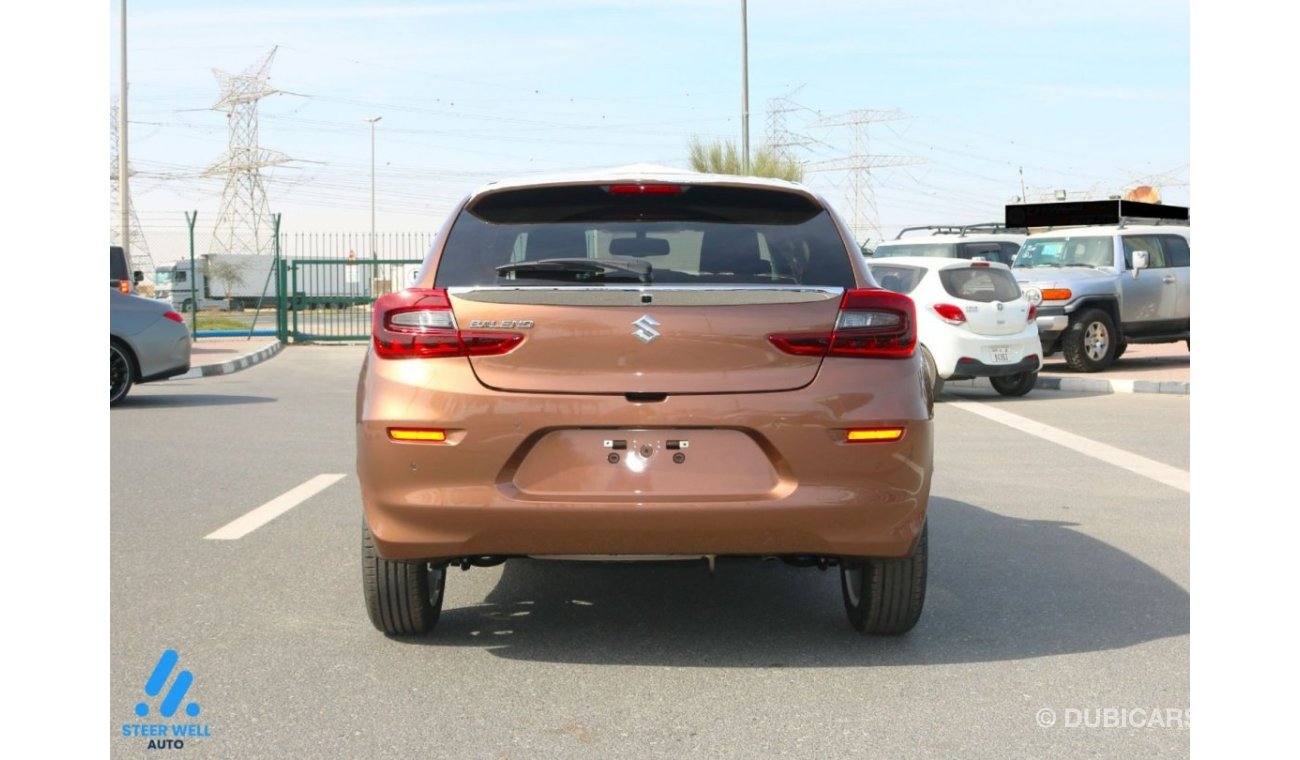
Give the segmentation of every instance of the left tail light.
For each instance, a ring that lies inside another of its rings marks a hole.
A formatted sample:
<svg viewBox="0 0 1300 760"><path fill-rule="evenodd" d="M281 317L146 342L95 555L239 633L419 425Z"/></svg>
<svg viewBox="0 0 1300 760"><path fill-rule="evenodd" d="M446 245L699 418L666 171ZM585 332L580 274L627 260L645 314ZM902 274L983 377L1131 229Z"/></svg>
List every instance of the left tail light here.
<svg viewBox="0 0 1300 760"><path fill-rule="evenodd" d="M184 324L184 317L180 314L174 311L168 311L163 314L164 318L168 319L177 323Z"/></svg>
<svg viewBox="0 0 1300 760"><path fill-rule="evenodd" d="M375 303L373 315L373 342L377 356L387 359L433 358L500 355L510 352L523 341L524 335L512 332L460 330L445 289L408 289L381 296Z"/></svg>

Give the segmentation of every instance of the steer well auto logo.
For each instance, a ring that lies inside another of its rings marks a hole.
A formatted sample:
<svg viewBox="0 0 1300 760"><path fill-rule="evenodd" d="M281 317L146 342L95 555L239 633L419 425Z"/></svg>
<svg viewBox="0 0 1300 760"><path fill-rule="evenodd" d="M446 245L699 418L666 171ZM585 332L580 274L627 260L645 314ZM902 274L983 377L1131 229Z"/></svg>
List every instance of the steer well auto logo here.
<svg viewBox="0 0 1300 760"><path fill-rule="evenodd" d="M194 675L187 669L175 673L180 656L173 648L162 653L144 685L143 694L147 698L136 703L133 709L134 715L149 722L123 723L122 737L147 739L146 749L184 749L186 740L211 737L210 727L205 723L193 722L201 713L201 705L196 701L186 699L194 683Z"/></svg>

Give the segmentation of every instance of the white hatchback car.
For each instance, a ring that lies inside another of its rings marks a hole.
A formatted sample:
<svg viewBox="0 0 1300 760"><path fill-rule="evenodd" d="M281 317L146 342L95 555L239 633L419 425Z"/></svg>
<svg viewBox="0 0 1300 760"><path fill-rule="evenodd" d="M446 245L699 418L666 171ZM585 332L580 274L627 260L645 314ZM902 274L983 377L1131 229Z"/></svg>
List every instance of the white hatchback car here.
<svg viewBox="0 0 1300 760"><path fill-rule="evenodd" d="M1037 307L1027 300L1005 263L926 257L894 257L883 260L869 260L870 269L882 288L911 296L916 305L918 340L935 395L939 393L945 381L987 376L996 391L1005 396L1023 396L1035 386L1042 363L1037 324Z"/></svg>

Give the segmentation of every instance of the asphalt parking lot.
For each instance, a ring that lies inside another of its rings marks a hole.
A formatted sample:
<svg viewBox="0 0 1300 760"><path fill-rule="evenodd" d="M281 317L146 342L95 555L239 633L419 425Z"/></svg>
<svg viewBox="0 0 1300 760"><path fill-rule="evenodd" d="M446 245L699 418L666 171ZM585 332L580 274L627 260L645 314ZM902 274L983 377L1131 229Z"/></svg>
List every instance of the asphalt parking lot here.
<svg viewBox="0 0 1300 760"><path fill-rule="evenodd" d="M358 489L354 473L353 394L363 346L290 346L244 369L140 386L111 413L111 746L114 757L146 753L150 737L129 734L135 725L186 725L185 756L236 757L818 757L934 755L980 757L1091 755L1136 757L1185 756L1189 749L1189 396L1175 393L1036 391L1010 400L982 387L951 387L938 407L929 595L920 625L903 639L868 639L853 633L843 617L837 574L755 561L721 562L712 575L703 564L597 566L524 560L450 575L442 621L431 638L387 639L370 627L361 599ZM176 710L195 704L196 716L162 721L147 681L169 648L193 680ZM213 533L274 503L273 515L236 539L214 540ZM247 352L206 353L220 367Z"/></svg>

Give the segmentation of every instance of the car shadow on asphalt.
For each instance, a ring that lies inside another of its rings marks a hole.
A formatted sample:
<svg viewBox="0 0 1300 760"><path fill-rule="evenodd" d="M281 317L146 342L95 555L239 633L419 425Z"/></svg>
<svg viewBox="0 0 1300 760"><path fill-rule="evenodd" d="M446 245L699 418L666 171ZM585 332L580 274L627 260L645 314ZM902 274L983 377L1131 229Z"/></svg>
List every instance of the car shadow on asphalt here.
<svg viewBox="0 0 1300 760"><path fill-rule="evenodd" d="M218 406L277 402L279 399L271 397L224 394L168 394L150 394L131 395L119 402L112 409L193 407L210 406Z"/></svg>
<svg viewBox="0 0 1300 760"><path fill-rule="evenodd" d="M481 605L445 609L433 636L399 640L435 646L479 646L500 657L527 661L686 667L828 667L1001 661L1116 649L1190 633L1189 593L1161 573L1124 552L1075 530L1072 523L1007 517L961 502L936 498L931 501L930 549L931 563L925 610L914 631L902 637L862 637L850 628L843 610L838 569L822 571L757 560L720 560L712 578L702 560L689 563L589 563L513 560L506 562L500 580ZM451 570L447 583L454 584L459 571Z"/></svg>

